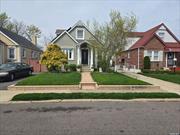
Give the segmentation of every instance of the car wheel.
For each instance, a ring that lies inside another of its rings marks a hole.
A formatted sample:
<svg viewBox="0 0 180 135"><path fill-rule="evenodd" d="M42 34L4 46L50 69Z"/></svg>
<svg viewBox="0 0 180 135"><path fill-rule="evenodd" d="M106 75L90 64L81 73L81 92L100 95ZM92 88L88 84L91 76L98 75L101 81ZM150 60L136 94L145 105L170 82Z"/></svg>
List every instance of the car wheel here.
<svg viewBox="0 0 180 135"><path fill-rule="evenodd" d="M32 71L30 70L28 73L28 75L32 75Z"/></svg>
<svg viewBox="0 0 180 135"><path fill-rule="evenodd" d="M13 81L14 79L14 74L10 74L10 81Z"/></svg>

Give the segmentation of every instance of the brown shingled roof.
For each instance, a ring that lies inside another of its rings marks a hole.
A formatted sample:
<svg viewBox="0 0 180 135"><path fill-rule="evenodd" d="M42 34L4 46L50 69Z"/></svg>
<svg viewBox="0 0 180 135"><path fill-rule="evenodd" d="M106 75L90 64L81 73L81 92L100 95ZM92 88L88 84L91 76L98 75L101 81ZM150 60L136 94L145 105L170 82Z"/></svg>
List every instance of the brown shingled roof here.
<svg viewBox="0 0 180 135"><path fill-rule="evenodd" d="M130 47L130 49L134 49L144 46L151 38L152 40L153 35L154 36L156 31L163 25L163 23L159 25L154 27L147 31L143 33L134 33L137 34L142 35L142 38L137 41L134 45Z"/></svg>

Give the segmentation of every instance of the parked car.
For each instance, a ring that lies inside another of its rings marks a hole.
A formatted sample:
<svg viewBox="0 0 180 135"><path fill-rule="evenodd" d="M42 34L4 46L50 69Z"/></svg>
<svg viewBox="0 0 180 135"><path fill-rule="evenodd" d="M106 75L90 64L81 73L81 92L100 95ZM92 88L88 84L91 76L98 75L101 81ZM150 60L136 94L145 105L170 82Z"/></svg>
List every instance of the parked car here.
<svg viewBox="0 0 180 135"><path fill-rule="evenodd" d="M13 81L14 79L26 76L31 75L33 71L33 67L27 64L23 63L9 63L5 64L1 64L0 67L0 81L4 80L8 80Z"/></svg>

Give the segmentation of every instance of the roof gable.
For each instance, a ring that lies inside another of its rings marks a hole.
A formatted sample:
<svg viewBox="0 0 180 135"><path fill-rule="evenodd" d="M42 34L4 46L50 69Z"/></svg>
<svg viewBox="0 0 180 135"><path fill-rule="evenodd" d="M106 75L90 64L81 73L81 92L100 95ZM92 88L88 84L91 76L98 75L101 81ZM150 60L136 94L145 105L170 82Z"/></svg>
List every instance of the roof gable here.
<svg viewBox="0 0 180 135"><path fill-rule="evenodd" d="M67 30L66 30L59 35L54 38L51 42L52 43L56 42L59 38L61 38L62 35L66 33L67 34L77 43L78 43L82 41L77 42L79 41L75 39L75 35L74 38L70 33L77 27L82 27L86 29L84 30L86 30L91 34L94 39L98 41L98 44L99 42L102 46L102 44L94 35L86 26L80 19L77 23L74 24L76 25L74 25Z"/></svg>
<svg viewBox="0 0 180 135"><path fill-rule="evenodd" d="M19 45L25 47L33 49L40 51L41 51L39 48L30 41L24 37L17 34L1 27L0 26L0 31L4 36L10 40L16 44L14 45Z"/></svg>
<svg viewBox="0 0 180 135"><path fill-rule="evenodd" d="M67 34L75 43L79 43L69 34L66 30L52 40L51 43L54 43L59 39L65 34Z"/></svg>
<svg viewBox="0 0 180 135"><path fill-rule="evenodd" d="M144 32L143 37L137 41L134 45L129 48L131 49L135 49L136 48L143 47L151 38L152 40L152 38L157 30L163 25L161 24L157 26L152 28L153 29L147 30L149 31Z"/></svg>

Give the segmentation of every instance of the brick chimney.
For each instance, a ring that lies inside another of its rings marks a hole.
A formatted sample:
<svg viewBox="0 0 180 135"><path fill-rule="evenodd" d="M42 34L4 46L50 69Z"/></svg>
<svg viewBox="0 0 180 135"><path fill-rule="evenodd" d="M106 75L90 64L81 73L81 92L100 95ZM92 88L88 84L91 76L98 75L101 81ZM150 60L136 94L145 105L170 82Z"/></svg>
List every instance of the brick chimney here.
<svg viewBox="0 0 180 135"><path fill-rule="evenodd" d="M35 45L37 45L37 36L35 35L34 34L31 38L31 42Z"/></svg>

